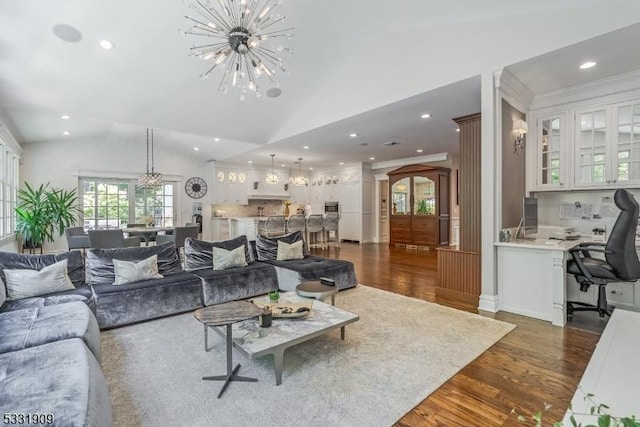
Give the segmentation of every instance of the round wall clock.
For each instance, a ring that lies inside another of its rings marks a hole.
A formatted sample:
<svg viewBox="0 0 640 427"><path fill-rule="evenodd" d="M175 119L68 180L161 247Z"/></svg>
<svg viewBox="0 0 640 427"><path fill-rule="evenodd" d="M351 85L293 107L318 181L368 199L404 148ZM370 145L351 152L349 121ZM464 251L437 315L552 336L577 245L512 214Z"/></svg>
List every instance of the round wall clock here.
<svg viewBox="0 0 640 427"><path fill-rule="evenodd" d="M185 190L188 195L192 198L197 199L202 198L207 192L207 185L203 178L197 177L192 177L187 180L185 186Z"/></svg>

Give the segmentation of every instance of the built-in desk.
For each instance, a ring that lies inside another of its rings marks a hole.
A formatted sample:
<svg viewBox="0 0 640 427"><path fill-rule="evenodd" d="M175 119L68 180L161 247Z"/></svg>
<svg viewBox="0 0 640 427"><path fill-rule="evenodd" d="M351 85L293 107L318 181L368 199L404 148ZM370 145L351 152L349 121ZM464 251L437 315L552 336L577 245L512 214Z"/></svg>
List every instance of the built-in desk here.
<svg viewBox="0 0 640 427"><path fill-rule="evenodd" d="M577 240L565 241L541 239L494 243L497 248L497 281L499 310L510 312L549 321L558 326L564 326L566 322L566 262L569 257L568 250L581 243L592 241L586 238Z"/></svg>
<svg viewBox="0 0 640 427"><path fill-rule="evenodd" d="M542 239L495 243L497 250L497 276L498 310L514 313L549 321L558 326L564 326L566 322L566 300L570 300L595 304L597 300L598 286L591 286L588 292L580 292L574 276L566 274L566 265L570 255L568 251L579 244L593 242L592 238L582 238L577 240L565 241ZM607 285L607 297L610 304L631 310L640 311L640 289L635 282L614 282ZM636 250L640 243L636 241Z"/></svg>

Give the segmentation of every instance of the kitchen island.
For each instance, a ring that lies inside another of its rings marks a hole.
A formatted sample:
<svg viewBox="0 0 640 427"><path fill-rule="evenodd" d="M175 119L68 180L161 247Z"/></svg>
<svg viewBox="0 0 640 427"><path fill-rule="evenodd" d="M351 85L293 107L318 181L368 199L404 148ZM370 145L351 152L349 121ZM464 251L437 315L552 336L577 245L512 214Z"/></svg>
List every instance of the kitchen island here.
<svg viewBox="0 0 640 427"><path fill-rule="evenodd" d="M242 235L246 235L248 240L256 240L258 232L258 223L262 221L266 221L267 217L265 216L255 216L251 217L235 217L229 218L229 230L230 238L234 238Z"/></svg>

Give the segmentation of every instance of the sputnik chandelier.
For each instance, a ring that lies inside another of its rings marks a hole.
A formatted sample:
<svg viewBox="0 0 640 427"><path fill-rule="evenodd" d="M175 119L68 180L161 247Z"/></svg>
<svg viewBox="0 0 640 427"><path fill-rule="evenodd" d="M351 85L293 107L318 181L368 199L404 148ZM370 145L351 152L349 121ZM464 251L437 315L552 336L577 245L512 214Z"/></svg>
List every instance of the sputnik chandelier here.
<svg viewBox="0 0 640 427"><path fill-rule="evenodd" d="M292 53L291 49L278 44L278 40L291 37L291 28L281 28L286 17L273 14L283 0L210 0L210 4L203 0L196 0L188 6L194 11L194 16L185 16L191 26L184 34L205 37L209 40L204 44L191 46L189 55L214 63L201 77L207 77L217 68L223 68L224 72L218 90L226 94L230 85L240 90L242 101L247 91L253 91L260 97L261 91L257 79L265 74L276 88L278 84L275 77L276 69L286 72L281 57L281 53Z"/></svg>

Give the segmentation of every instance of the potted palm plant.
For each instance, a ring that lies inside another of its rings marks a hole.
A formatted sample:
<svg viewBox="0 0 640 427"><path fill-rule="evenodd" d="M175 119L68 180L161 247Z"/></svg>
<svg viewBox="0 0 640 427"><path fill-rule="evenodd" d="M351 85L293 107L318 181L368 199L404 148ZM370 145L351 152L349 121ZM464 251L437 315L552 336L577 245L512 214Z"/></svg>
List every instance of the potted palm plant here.
<svg viewBox="0 0 640 427"><path fill-rule="evenodd" d="M75 189L69 191L64 189L50 188L49 183L41 185L37 188L25 183L25 189L19 189L17 195L18 203L15 209L16 215L16 231L22 239L23 247L34 248L41 248L45 242L53 242L56 235L61 236L66 228L75 224L79 216L80 211L77 205L77 195Z"/></svg>

